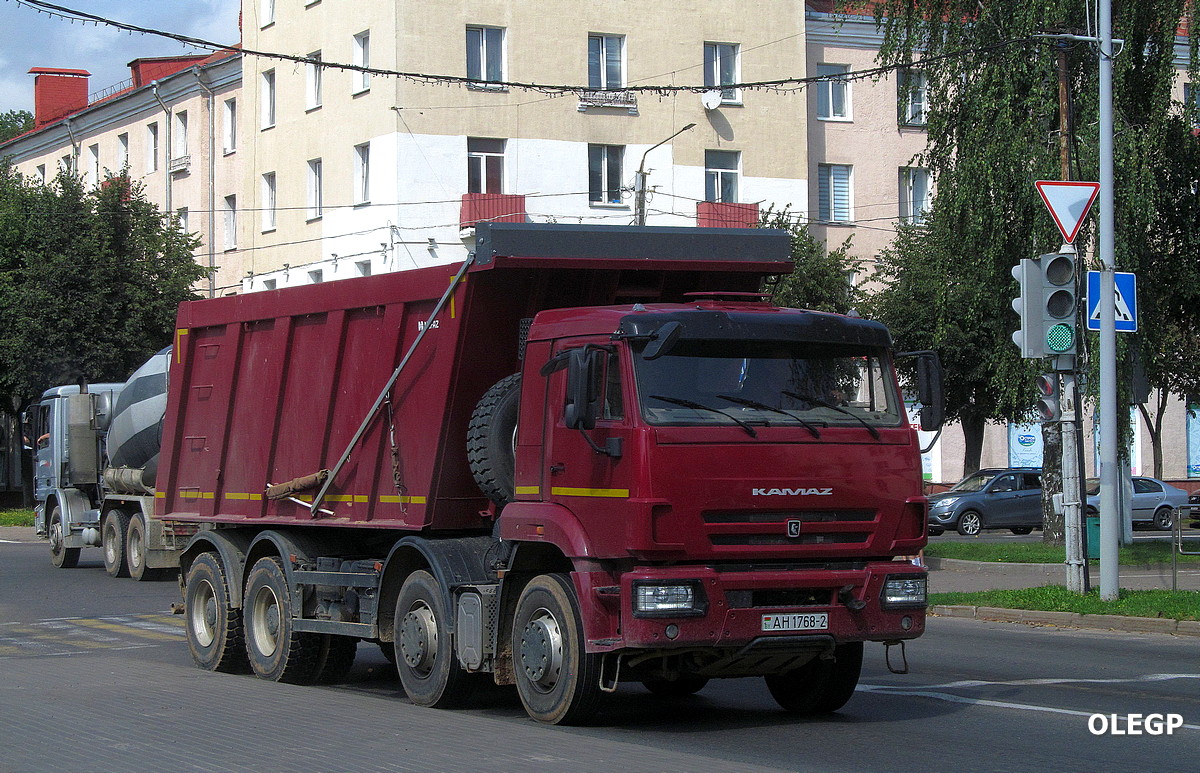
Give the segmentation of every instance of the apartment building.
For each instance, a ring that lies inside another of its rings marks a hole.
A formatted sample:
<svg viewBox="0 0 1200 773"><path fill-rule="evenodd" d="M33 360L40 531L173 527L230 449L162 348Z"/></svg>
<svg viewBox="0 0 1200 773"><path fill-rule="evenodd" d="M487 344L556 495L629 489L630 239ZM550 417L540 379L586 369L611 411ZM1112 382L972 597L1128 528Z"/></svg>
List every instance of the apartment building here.
<svg viewBox="0 0 1200 773"><path fill-rule="evenodd" d="M143 185L147 198L178 219L184 229L200 237L196 261L214 269L211 280L198 289L213 295L236 284L242 273L239 254L225 250L236 244L234 224L226 217L221 205L239 192L240 168L237 147L241 77L240 55L229 50L211 55L135 59L130 63L131 79L89 94L89 72L81 69L34 68L35 129L0 145L0 157L9 157L19 173L49 183L61 172L83 175L85 185L95 186L111 175L125 174Z"/></svg>
<svg viewBox="0 0 1200 773"><path fill-rule="evenodd" d="M635 184L639 169L646 172L645 221L657 225L747 225L767 206L808 208L804 95L735 89L730 86L804 70L804 7L800 1L767 4L752 15L710 0L671 5L645 0L612 2L550 0L532 5L490 0L416 6L398 2L361 4L340 0L245 0L242 13L245 48L302 57L305 62L269 57L245 58L243 144L256 148L244 171L238 237L246 292L461 260L479 219L630 224L638 218ZM701 85L706 93L628 91L643 83ZM460 79L405 77L342 69L341 64ZM506 82L580 88L519 88Z"/></svg>

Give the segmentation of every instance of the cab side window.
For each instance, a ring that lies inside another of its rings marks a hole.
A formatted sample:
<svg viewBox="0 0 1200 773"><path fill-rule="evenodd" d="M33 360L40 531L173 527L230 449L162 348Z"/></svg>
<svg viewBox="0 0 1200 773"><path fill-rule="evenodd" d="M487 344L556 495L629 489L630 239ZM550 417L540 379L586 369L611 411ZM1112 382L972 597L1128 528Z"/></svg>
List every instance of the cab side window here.
<svg viewBox="0 0 1200 773"><path fill-rule="evenodd" d="M619 420L624 418L623 395L618 355L614 352L609 354L606 360L603 402L603 413L601 418L608 420Z"/></svg>

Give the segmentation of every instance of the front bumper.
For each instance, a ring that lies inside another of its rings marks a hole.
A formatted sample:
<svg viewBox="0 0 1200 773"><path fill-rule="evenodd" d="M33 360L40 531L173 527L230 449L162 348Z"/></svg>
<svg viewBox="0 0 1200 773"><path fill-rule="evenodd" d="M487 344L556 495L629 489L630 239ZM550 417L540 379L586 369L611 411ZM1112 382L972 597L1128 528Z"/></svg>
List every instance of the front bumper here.
<svg viewBox="0 0 1200 773"><path fill-rule="evenodd" d="M787 649L789 640L806 650L805 638L826 637L836 644L860 641L888 641L917 638L924 632L925 600L889 608L882 598L885 580L890 577L926 581L926 571L905 561L878 561L846 567L823 567L780 569L742 565L737 567L689 566L638 569L621 575L619 586L603 585L613 578L598 573L577 575L582 591L614 612L619 608L619 630L586 630L589 651L600 652L622 649L666 649L703 647L754 648ZM701 609L675 615L660 613L652 617L634 611L635 586L646 584L691 583L700 592ZM827 625L800 629L777 625L780 616L810 623L824 614ZM587 616L598 624L604 615Z"/></svg>

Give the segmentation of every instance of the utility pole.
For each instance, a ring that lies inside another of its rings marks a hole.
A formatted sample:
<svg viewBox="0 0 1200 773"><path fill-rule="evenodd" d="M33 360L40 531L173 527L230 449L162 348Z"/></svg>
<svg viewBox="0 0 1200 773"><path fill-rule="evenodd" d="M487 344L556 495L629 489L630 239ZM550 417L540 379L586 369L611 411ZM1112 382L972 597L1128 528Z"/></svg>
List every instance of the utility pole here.
<svg viewBox="0 0 1200 773"><path fill-rule="evenodd" d="M646 158L650 152L673 139L677 136L695 127L696 123L689 123L665 139L650 147L643 155L635 176L635 225L640 226L646 226L646 197L648 185L648 173L645 169Z"/></svg>
<svg viewBox="0 0 1200 773"><path fill-rule="evenodd" d="M1099 98L1100 193L1099 254L1101 266L1100 309L1100 411L1101 417L1100 522L1100 598L1106 601L1116 600L1119 595L1118 556L1120 524L1118 502L1118 452L1115 305L1112 300L1115 296L1115 247L1113 201L1113 116L1112 112L1113 54L1111 0L1098 0L1099 38Z"/></svg>

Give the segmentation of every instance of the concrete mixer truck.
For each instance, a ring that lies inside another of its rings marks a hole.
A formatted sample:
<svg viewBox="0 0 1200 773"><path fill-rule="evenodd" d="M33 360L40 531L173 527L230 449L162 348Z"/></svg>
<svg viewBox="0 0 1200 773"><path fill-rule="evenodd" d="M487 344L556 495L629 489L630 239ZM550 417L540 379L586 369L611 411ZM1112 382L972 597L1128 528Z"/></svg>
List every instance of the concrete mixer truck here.
<svg viewBox="0 0 1200 773"><path fill-rule="evenodd" d="M84 547L102 547L106 571L113 576L130 576L139 580L151 578L161 571L178 569L178 553L197 529L194 525L167 523L152 518L161 429L166 405L166 380L170 354L169 346L149 359L126 382L59 386L48 390L25 414L25 436L34 440L35 530L50 542L52 564L61 568L74 568Z"/></svg>
<svg viewBox="0 0 1200 773"><path fill-rule="evenodd" d="M201 668L300 684L337 680L349 669L360 641L375 642L394 658L408 699L425 707L462 706L482 679L515 687L530 717L549 723L582 723L620 682L636 681L661 694L690 695L712 678L758 676L785 710L808 715L838 710L855 691L866 641L898 646L924 631L926 572L904 559L926 544L926 513L916 428L905 412L890 335L882 324L852 316L779 308L762 292L765 279L792 271L790 238L779 230L480 224L474 250L465 263L184 303L177 317L153 496L145 452L118 459L127 441L116 437L124 408L137 405L137 376L114 393L106 441L110 459L94 486L101 493L80 504L84 534L68 527L61 496L49 510L48 535L69 552L80 541L115 545L119 527L175 549L188 528L198 529L178 556L188 648ZM932 352L913 353L924 430L940 424L940 369ZM153 438L159 410L146 408L121 436ZM100 417L103 397L66 395L82 405L80 414Z"/></svg>

